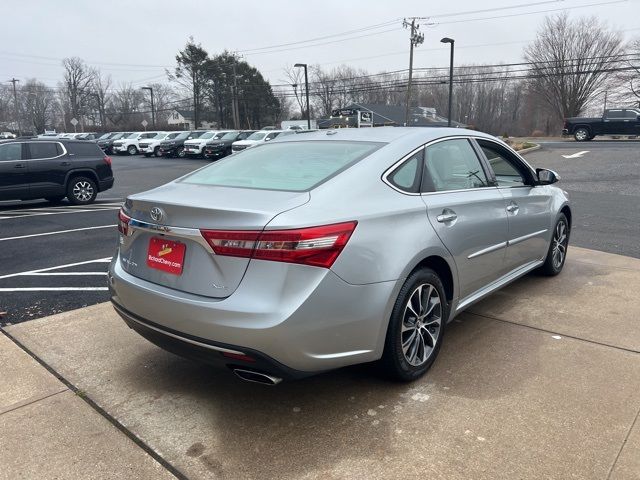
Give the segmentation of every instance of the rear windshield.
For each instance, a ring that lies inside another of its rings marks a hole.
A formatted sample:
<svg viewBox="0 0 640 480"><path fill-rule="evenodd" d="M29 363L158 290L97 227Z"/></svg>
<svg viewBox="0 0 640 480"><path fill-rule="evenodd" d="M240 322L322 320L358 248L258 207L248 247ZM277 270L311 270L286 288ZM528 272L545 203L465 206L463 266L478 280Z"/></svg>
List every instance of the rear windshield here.
<svg viewBox="0 0 640 480"><path fill-rule="evenodd" d="M193 173L181 180L186 183L271 190L306 191L311 189L350 166L382 146L380 143L360 142L317 141L313 142L288 142L269 144L245 150Z"/></svg>

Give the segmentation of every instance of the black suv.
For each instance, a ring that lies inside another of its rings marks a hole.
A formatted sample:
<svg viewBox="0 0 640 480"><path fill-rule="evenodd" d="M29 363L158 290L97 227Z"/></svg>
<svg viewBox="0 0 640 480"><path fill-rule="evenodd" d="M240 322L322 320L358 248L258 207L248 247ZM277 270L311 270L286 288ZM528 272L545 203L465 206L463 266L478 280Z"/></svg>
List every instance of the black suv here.
<svg viewBox="0 0 640 480"><path fill-rule="evenodd" d="M231 131L227 133L219 139L208 142L203 149L203 156L208 159L215 158L220 158L232 154L232 143L240 140L244 140L253 133L255 133L254 129L249 131Z"/></svg>
<svg viewBox="0 0 640 480"><path fill-rule="evenodd" d="M22 200L42 198L52 202L60 201L66 196L71 204L80 205L93 203L98 193L110 189L113 185L114 181L110 158L104 154L95 142L58 139L20 139L0 141L0 200Z"/></svg>
<svg viewBox="0 0 640 480"><path fill-rule="evenodd" d="M181 133L173 139L162 141L159 146L159 154L165 157L176 157L183 158L187 155L184 149L184 141L198 138L208 131L206 130L196 130L194 131L189 131Z"/></svg>

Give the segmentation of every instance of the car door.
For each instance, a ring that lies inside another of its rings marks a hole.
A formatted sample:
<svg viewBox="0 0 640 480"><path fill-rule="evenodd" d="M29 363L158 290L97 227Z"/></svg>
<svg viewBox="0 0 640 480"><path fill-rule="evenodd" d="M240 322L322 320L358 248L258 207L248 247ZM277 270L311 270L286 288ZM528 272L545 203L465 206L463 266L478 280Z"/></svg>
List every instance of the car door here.
<svg viewBox="0 0 640 480"><path fill-rule="evenodd" d="M605 116L603 119L603 133L611 135L621 135L626 133L625 130L628 122L625 122L625 115L623 109L610 109L605 112Z"/></svg>
<svg viewBox="0 0 640 480"><path fill-rule="evenodd" d="M31 193L33 197L41 197L63 195L65 194L65 186L66 174L70 170L71 166L70 158L65 155L65 150L60 142L47 142L37 141L37 142L27 142L27 149L30 179L30 183Z"/></svg>
<svg viewBox="0 0 640 480"><path fill-rule="evenodd" d="M9 200L29 197L29 175L27 162L23 151L25 147L23 143L16 142L0 144L0 200Z"/></svg>
<svg viewBox="0 0 640 480"><path fill-rule="evenodd" d="M638 111L630 109L625 109L626 129L626 135L636 136L640 135L640 114Z"/></svg>
<svg viewBox="0 0 640 480"><path fill-rule="evenodd" d="M543 259L546 254L551 235L550 226L553 222L552 197L549 187L536 185L535 174L531 169L518 155L499 143L486 139L475 139L491 170L490 175L494 178L500 192L504 198L504 207L508 220L508 245L506 251L505 266L510 271Z"/></svg>
<svg viewBox="0 0 640 480"><path fill-rule="evenodd" d="M454 258L458 272L460 296L461 301L501 277L505 272L504 261L507 242L508 224L503 197L496 186L492 184L484 167L469 138L462 137L441 139L426 146L422 192L422 198L427 207L428 220L445 246Z"/></svg>

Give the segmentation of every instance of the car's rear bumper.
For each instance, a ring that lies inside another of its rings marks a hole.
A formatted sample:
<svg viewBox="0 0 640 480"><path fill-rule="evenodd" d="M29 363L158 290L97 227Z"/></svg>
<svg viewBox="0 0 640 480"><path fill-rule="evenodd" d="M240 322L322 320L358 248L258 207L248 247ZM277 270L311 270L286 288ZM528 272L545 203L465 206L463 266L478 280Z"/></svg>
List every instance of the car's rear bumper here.
<svg viewBox="0 0 640 480"><path fill-rule="evenodd" d="M187 338L196 338L215 345L233 345L236 350L257 352L290 369L309 374L348 365L376 360L381 357L396 281L362 285L348 284L330 270L307 266L252 260L241 283L232 295L221 299L206 297L179 291L143 280L128 273L122 268L119 254L114 257L109 270L109 285L112 302L136 317Z"/></svg>
<svg viewBox="0 0 640 480"><path fill-rule="evenodd" d="M304 372L291 369L262 353L248 348L216 342L169 329L140 317L128 311L114 301L112 306L128 326L146 339L165 350L180 356L212 365L228 368L232 370L237 368L264 373L285 380L291 380L303 378L309 376L309 372ZM237 357L237 355L249 357L252 361Z"/></svg>
<svg viewBox="0 0 640 480"><path fill-rule="evenodd" d="M101 180L99 182L99 191L101 192L112 188L114 184L114 178L112 177L107 179Z"/></svg>

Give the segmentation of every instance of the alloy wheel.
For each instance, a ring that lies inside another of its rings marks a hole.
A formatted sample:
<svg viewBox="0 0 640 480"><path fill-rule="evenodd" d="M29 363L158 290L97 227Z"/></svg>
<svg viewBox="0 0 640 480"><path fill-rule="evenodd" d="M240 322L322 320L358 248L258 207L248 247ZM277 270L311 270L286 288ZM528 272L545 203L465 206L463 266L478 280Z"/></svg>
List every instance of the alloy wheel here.
<svg viewBox="0 0 640 480"><path fill-rule="evenodd" d="M552 255L553 263L554 268L559 269L563 264L566 254L566 249L568 241L567 231L567 227L565 222L561 220L556 226L553 239Z"/></svg>
<svg viewBox="0 0 640 480"><path fill-rule="evenodd" d="M425 283L418 286L410 296L406 304L402 321L401 332L402 351L407 362L413 366L420 366L427 362L435 348L442 329L442 305L440 296L436 287L429 283Z"/></svg>
<svg viewBox="0 0 640 480"><path fill-rule="evenodd" d="M576 131L575 135L577 140L579 141L583 141L587 139L588 137L588 132L584 129L580 129Z"/></svg>
<svg viewBox="0 0 640 480"><path fill-rule="evenodd" d="M72 192L74 197L79 201L84 202L89 201L92 197L94 193L93 186L89 182L85 181L78 181L74 186Z"/></svg>

